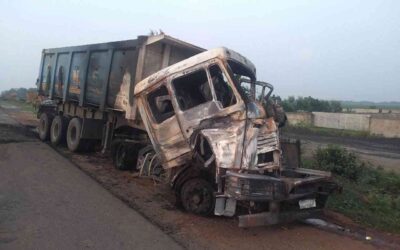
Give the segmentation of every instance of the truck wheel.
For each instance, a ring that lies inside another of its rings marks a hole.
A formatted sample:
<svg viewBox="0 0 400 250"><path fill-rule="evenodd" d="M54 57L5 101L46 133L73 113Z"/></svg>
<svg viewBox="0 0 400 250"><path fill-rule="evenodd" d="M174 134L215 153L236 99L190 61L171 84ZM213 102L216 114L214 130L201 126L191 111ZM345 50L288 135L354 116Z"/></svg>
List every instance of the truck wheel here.
<svg viewBox="0 0 400 250"><path fill-rule="evenodd" d="M199 178L195 178L189 180L184 183L181 189L180 196L182 204L185 210L192 213L200 215L210 215L214 209L215 202L214 191L210 183L203 179Z"/></svg>
<svg viewBox="0 0 400 250"><path fill-rule="evenodd" d="M72 119L71 119L68 126L67 133L67 143L68 149L72 152L80 151L85 144L85 140L81 139L81 134L82 124L80 119L76 117Z"/></svg>
<svg viewBox="0 0 400 250"><path fill-rule="evenodd" d="M45 141L46 141L49 139L51 123L52 123L52 116L46 113L42 113L40 116L39 124L38 128L38 132L40 140Z"/></svg>
<svg viewBox="0 0 400 250"><path fill-rule="evenodd" d="M66 137L66 132L68 124L66 118L60 115L58 115L53 119L50 130L50 140L53 145L56 146L65 141Z"/></svg>
<svg viewBox="0 0 400 250"><path fill-rule="evenodd" d="M114 144L112 150L114 165L118 170L128 170L132 169L136 166L137 158L137 150L135 150L135 146L134 145L130 145L127 143L122 142L124 141L117 140Z"/></svg>

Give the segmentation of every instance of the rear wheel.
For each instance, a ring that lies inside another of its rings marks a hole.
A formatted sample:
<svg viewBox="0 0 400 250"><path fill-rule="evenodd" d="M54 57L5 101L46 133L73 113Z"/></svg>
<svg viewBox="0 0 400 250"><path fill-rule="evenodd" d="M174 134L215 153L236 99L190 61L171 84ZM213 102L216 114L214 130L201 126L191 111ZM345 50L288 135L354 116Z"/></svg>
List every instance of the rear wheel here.
<svg viewBox="0 0 400 250"><path fill-rule="evenodd" d="M40 140L45 141L46 141L49 139L50 133L50 129L53 117L52 116L52 115L45 113L41 113L39 122L38 131Z"/></svg>
<svg viewBox="0 0 400 250"><path fill-rule="evenodd" d="M207 215L211 214L214 209L215 202L214 191L212 185L207 181L201 178L195 178L187 181L182 186L180 194L181 202L185 210L192 213L200 215Z"/></svg>
<svg viewBox="0 0 400 250"><path fill-rule="evenodd" d="M81 150L85 147L86 143L85 142L81 137L82 122L79 118L75 117L76 118L71 119L68 126L67 133L67 144L68 148L71 152L75 152Z"/></svg>
<svg viewBox="0 0 400 250"><path fill-rule="evenodd" d="M65 117L58 115L53 119L50 130L50 140L53 145L56 146L65 141L66 137L66 134L68 123Z"/></svg>

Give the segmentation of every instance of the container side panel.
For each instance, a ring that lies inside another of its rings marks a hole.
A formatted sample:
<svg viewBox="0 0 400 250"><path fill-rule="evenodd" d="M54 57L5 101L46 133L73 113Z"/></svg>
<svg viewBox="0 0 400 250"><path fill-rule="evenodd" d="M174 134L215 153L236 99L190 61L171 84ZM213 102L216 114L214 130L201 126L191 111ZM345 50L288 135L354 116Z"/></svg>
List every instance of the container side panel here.
<svg viewBox="0 0 400 250"><path fill-rule="evenodd" d="M146 47L146 51L144 65L143 71L142 78L143 79L154 73L158 71L162 68L162 64L163 54L165 47L166 46L161 43L157 43L149 45Z"/></svg>
<svg viewBox="0 0 400 250"><path fill-rule="evenodd" d="M197 54L199 53L191 50L179 48L177 47L172 47L171 50L169 61L168 65L171 65L181 61Z"/></svg>
<svg viewBox="0 0 400 250"><path fill-rule="evenodd" d="M108 88L107 105L112 108L119 109L123 110L128 104L129 90L131 84L133 84L135 78L136 62L137 61L135 48L129 48L122 50L116 50L114 51L111 69Z"/></svg>
<svg viewBox="0 0 400 250"><path fill-rule="evenodd" d="M87 52L75 52L74 54L73 52L69 81L69 90L68 97L69 99L78 101L79 100L79 96L81 92L81 87L85 79L84 73L85 69L85 57L87 56Z"/></svg>
<svg viewBox="0 0 400 250"><path fill-rule="evenodd" d="M85 100L86 103L94 105L100 105L101 100L102 86L107 80L109 66L107 58L108 56L108 51L107 50L103 51L96 51L91 53L89 63L88 73L87 78L87 82Z"/></svg>
<svg viewBox="0 0 400 250"><path fill-rule="evenodd" d="M55 54L51 53L44 55L44 61L42 69L40 82L41 84L41 94L45 96L47 96L49 95L50 87L51 87L52 73L55 66L55 58L56 58Z"/></svg>
<svg viewBox="0 0 400 250"><path fill-rule="evenodd" d="M66 76L69 65L69 54L67 53L63 53L58 55L57 66L55 80L54 96L58 98L62 98L63 96L64 88L66 81Z"/></svg>

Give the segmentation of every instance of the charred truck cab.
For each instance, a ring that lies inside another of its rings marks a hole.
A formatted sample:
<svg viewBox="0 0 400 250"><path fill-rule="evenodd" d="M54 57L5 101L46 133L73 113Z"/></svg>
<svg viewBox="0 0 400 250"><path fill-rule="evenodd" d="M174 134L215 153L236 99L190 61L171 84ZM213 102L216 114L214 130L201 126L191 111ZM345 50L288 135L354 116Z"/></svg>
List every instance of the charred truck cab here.
<svg viewBox="0 0 400 250"><path fill-rule="evenodd" d="M182 205L187 211L204 215L213 213L220 216L233 216L239 213L239 226L243 227L273 224L308 217L324 208L326 199L336 186L330 179L330 173L300 168L293 158L298 158L298 144L280 139L278 127L284 123L284 113L269 98L273 87L267 83L256 81L256 69L249 60L237 53L226 48L219 48L203 52L159 71L136 84L134 91L135 100L143 123L154 149L158 164L162 166L163 177L173 186ZM143 169L146 159L138 161L138 169Z"/></svg>

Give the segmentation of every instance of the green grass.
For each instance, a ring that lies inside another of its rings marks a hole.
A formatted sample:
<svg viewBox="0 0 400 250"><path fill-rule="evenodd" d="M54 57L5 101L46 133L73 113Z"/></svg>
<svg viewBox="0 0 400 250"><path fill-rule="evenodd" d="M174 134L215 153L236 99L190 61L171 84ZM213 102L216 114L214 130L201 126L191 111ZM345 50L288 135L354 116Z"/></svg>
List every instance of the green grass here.
<svg viewBox="0 0 400 250"><path fill-rule="evenodd" d="M348 130L338 129L328 128L316 127L311 125L305 124L299 124L294 126L292 125L286 125L283 129L283 131L298 133L310 133L318 135L327 136L331 136L350 137L359 137L357 138L373 137L375 137L368 132L369 131L360 131Z"/></svg>
<svg viewBox="0 0 400 250"><path fill-rule="evenodd" d="M0 98L0 106L15 106L19 108L23 111L32 112L32 113L36 113L36 111L32 105L32 104L24 102L24 101L6 100L1 100Z"/></svg>
<svg viewBox="0 0 400 250"><path fill-rule="evenodd" d="M312 159L304 160L303 163L304 167L317 169L328 170L334 174L335 180L343 189L343 193L330 195L327 204L327 208L345 215L362 225L390 232L400 233L400 175L393 172L386 171L381 168L375 168L362 162L353 154L344 149L337 146L328 146L327 148L319 149Z"/></svg>

